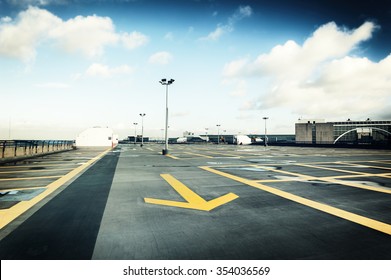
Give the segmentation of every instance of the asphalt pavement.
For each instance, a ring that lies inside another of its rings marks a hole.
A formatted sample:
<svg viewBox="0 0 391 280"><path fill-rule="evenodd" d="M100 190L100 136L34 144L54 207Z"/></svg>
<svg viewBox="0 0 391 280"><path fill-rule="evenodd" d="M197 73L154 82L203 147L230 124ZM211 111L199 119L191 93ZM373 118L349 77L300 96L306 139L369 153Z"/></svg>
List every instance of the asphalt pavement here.
<svg viewBox="0 0 391 280"><path fill-rule="evenodd" d="M351 259L356 260L391 259L391 152L378 150L214 145L171 145L169 156L161 156L162 144L132 145L121 145L109 152L95 151L83 159L73 151L66 153L68 160L46 158L45 165L82 162L78 165L71 165L69 170L56 169L58 173L39 174L40 179L30 179L39 173L19 173L22 164L0 167L0 215L8 215L21 205L32 201L49 190L49 185L66 177L66 181L35 204L23 208L20 214L6 221L0 232L0 259L60 259L147 260L260 259L290 260L294 259L333 260ZM34 188L31 181L51 179ZM29 163L30 171L39 171L37 163ZM76 171L73 178L69 173L85 165L84 169ZM18 182L26 185L24 190Z"/></svg>

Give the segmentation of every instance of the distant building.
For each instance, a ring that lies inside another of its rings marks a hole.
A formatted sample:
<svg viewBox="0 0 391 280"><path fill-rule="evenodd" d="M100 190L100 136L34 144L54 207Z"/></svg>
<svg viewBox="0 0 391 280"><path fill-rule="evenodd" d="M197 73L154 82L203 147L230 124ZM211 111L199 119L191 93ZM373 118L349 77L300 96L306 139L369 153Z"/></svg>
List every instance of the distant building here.
<svg viewBox="0 0 391 280"><path fill-rule="evenodd" d="M96 127L92 127L94 128L89 128L78 135L76 139L76 147L113 147L117 145L118 143L118 135L114 134L112 129L108 128Z"/></svg>
<svg viewBox="0 0 391 280"><path fill-rule="evenodd" d="M183 137L192 136L194 136L194 133L192 132L186 131L184 132L183 133Z"/></svg>
<svg viewBox="0 0 391 280"><path fill-rule="evenodd" d="M127 141L133 143L150 142L150 138L148 137L142 137L142 135L137 135L136 139L135 136L129 136L127 137Z"/></svg>
<svg viewBox="0 0 391 280"><path fill-rule="evenodd" d="M310 119L306 120L299 120L295 125L296 144L372 144L391 145L391 121L373 121L369 119L365 121L351 121L350 119L344 122L326 122L323 120L312 120Z"/></svg>
<svg viewBox="0 0 391 280"><path fill-rule="evenodd" d="M295 143L295 135L285 134L268 134L267 137L268 144L290 144ZM219 136L219 142L221 143L234 144L238 144L237 139L237 135L229 134L219 135L211 134L205 135L199 135L204 138L207 137L209 142L216 143ZM264 142L264 134L246 134L245 136L249 137L251 140L252 144L263 144Z"/></svg>

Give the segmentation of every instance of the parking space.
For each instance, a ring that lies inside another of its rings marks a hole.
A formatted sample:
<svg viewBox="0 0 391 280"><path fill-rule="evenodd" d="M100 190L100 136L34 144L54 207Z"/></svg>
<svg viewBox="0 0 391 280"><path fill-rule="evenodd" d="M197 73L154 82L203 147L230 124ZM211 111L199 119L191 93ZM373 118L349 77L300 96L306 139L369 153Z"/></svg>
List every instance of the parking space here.
<svg viewBox="0 0 391 280"><path fill-rule="evenodd" d="M0 229L5 226L10 222L63 185L67 181L97 160L97 156L107 149L81 149L68 151L46 155L42 157L33 158L13 163L7 163L0 166Z"/></svg>

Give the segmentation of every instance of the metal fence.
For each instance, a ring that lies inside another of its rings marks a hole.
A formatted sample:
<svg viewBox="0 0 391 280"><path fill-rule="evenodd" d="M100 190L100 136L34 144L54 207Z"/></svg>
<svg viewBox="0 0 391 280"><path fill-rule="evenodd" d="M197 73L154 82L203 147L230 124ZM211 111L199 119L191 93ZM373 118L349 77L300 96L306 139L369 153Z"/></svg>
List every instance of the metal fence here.
<svg viewBox="0 0 391 280"><path fill-rule="evenodd" d="M59 151L73 149L73 141L67 140L0 140L0 158L2 159L18 157L31 156Z"/></svg>

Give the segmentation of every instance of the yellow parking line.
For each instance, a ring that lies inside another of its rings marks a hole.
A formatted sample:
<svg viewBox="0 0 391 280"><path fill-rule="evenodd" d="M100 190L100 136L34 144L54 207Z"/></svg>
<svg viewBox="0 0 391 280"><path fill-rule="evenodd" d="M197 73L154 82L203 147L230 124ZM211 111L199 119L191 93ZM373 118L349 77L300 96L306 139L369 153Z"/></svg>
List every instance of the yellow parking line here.
<svg viewBox="0 0 391 280"><path fill-rule="evenodd" d="M183 152L186 154L195 155L201 157L210 158L214 158L211 156L209 156L201 154L188 152Z"/></svg>
<svg viewBox="0 0 391 280"><path fill-rule="evenodd" d="M370 177L387 177L391 175L391 173L380 173L382 174L370 173L371 174L367 173L369 174L365 174L355 175L357 174L346 175L332 176L320 177L317 179L323 180L332 179L336 179L353 178Z"/></svg>
<svg viewBox="0 0 391 280"><path fill-rule="evenodd" d="M289 174L295 176L300 176L305 179L312 180L317 180L336 184L363 189L373 191L384 193L391 194L391 189L389 189L378 187L364 185L359 183L343 181L341 180L336 180L334 176L325 177L303 176L302 175L302 174L290 172L279 170L277 170L270 168L270 170L276 172ZM372 174L364 173L360 172L354 172L354 174L358 174L355 176L369 176L374 174ZM305 165L307 167L311 167L311 165ZM381 174L377 174L378 177ZM299 164L302 166L305 166L303 165ZM338 171L338 169L335 170Z"/></svg>
<svg viewBox="0 0 391 280"><path fill-rule="evenodd" d="M376 162L380 163L391 164L391 160L375 160L373 161L368 161L371 162Z"/></svg>
<svg viewBox="0 0 391 280"><path fill-rule="evenodd" d="M52 193L60 187L80 173L101 158L113 148L110 148L105 151L101 153L97 156L93 158L86 163L74 169L64 176L46 186L46 190L32 199L28 201L22 201L8 209L4 209L0 210L0 230L23 213Z"/></svg>
<svg viewBox="0 0 391 280"><path fill-rule="evenodd" d="M308 179L298 178L294 178L290 179L273 179L257 180L253 180L254 182L261 183L275 183L284 182L301 181L308 181Z"/></svg>
<svg viewBox="0 0 391 280"><path fill-rule="evenodd" d="M55 166L73 165L80 165L81 163L83 164L86 162L76 162L74 163L67 163L49 164L42 164L44 165L38 164L32 164L20 165L0 166L0 170L3 169L7 169L24 168L33 168L38 167Z"/></svg>
<svg viewBox="0 0 391 280"><path fill-rule="evenodd" d="M294 176L301 179L306 180L313 180L313 179L317 177L315 177L307 175L296 173L288 171L282 170L277 169L265 166L261 165L263 166L256 165L252 165L252 167L258 168L260 169L264 169L270 171L271 171L288 175Z"/></svg>
<svg viewBox="0 0 391 280"><path fill-rule="evenodd" d="M46 186L36 186L34 187L17 188L3 189L0 189L0 192L7 192L16 191L31 190L43 188L46 188Z"/></svg>
<svg viewBox="0 0 391 280"><path fill-rule="evenodd" d="M383 188L379 187L369 186L353 182L349 181L350 182L345 181L332 179L331 178L329 179L321 179L321 181L324 181L341 185L343 185L357 188L369 190L379 192L390 194L391 194L391 189Z"/></svg>
<svg viewBox="0 0 391 280"><path fill-rule="evenodd" d="M281 197L312 208L329 214L364 226L387 234L391 236L391 225L372 219L359 215L334 207L308 199L283 191L258 183L254 181L220 171L207 166L202 166L199 168L213 173L236 181L250 186L267 192Z"/></svg>
<svg viewBox="0 0 391 280"><path fill-rule="evenodd" d="M363 189L379 192L390 194L391 194L391 189L364 185L359 183L343 181L334 179L339 176L331 176L329 177L313 177L313 180L318 180L332 183L347 186ZM357 177L361 176L364 177L370 177L375 175L371 173L370 173L341 170L333 168L324 167L318 166L314 166L307 164L295 164L295 165L307 167L312 168L316 168L334 171L345 172L345 173L356 174ZM380 177L384 177L384 175L382 174L376 174L376 176Z"/></svg>
<svg viewBox="0 0 391 280"><path fill-rule="evenodd" d="M0 179L0 181L13 181L28 180L32 180L45 179L58 178L62 176L60 175L55 175L51 176L45 176L29 177L13 178L4 178Z"/></svg>
<svg viewBox="0 0 391 280"><path fill-rule="evenodd" d="M345 162L343 163L348 165L355 166L361 166L367 168L379 169L386 170L391 170L391 167L387 167L375 166L368 165L355 163L345 163Z"/></svg>
<svg viewBox="0 0 391 280"><path fill-rule="evenodd" d="M362 172L352 171L340 169L327 167L314 165L298 163L297 163L294 165L300 166L312 168L327 170L339 172L345 173L356 174L362 175L368 173Z"/></svg>
<svg viewBox="0 0 391 280"><path fill-rule="evenodd" d="M208 153L212 154L221 155L235 157L239 157L237 158L243 157L237 154L225 153L221 152L211 151L208 150Z"/></svg>
<svg viewBox="0 0 391 280"><path fill-rule="evenodd" d="M72 169L74 168L69 167L69 168L51 169L47 169L29 170L20 170L4 171L0 171L0 174L4 174L21 173L29 173L44 172L59 171L63 171Z"/></svg>
<svg viewBox="0 0 391 280"><path fill-rule="evenodd" d="M173 159L179 160L181 159L177 157L169 154L164 155Z"/></svg>

